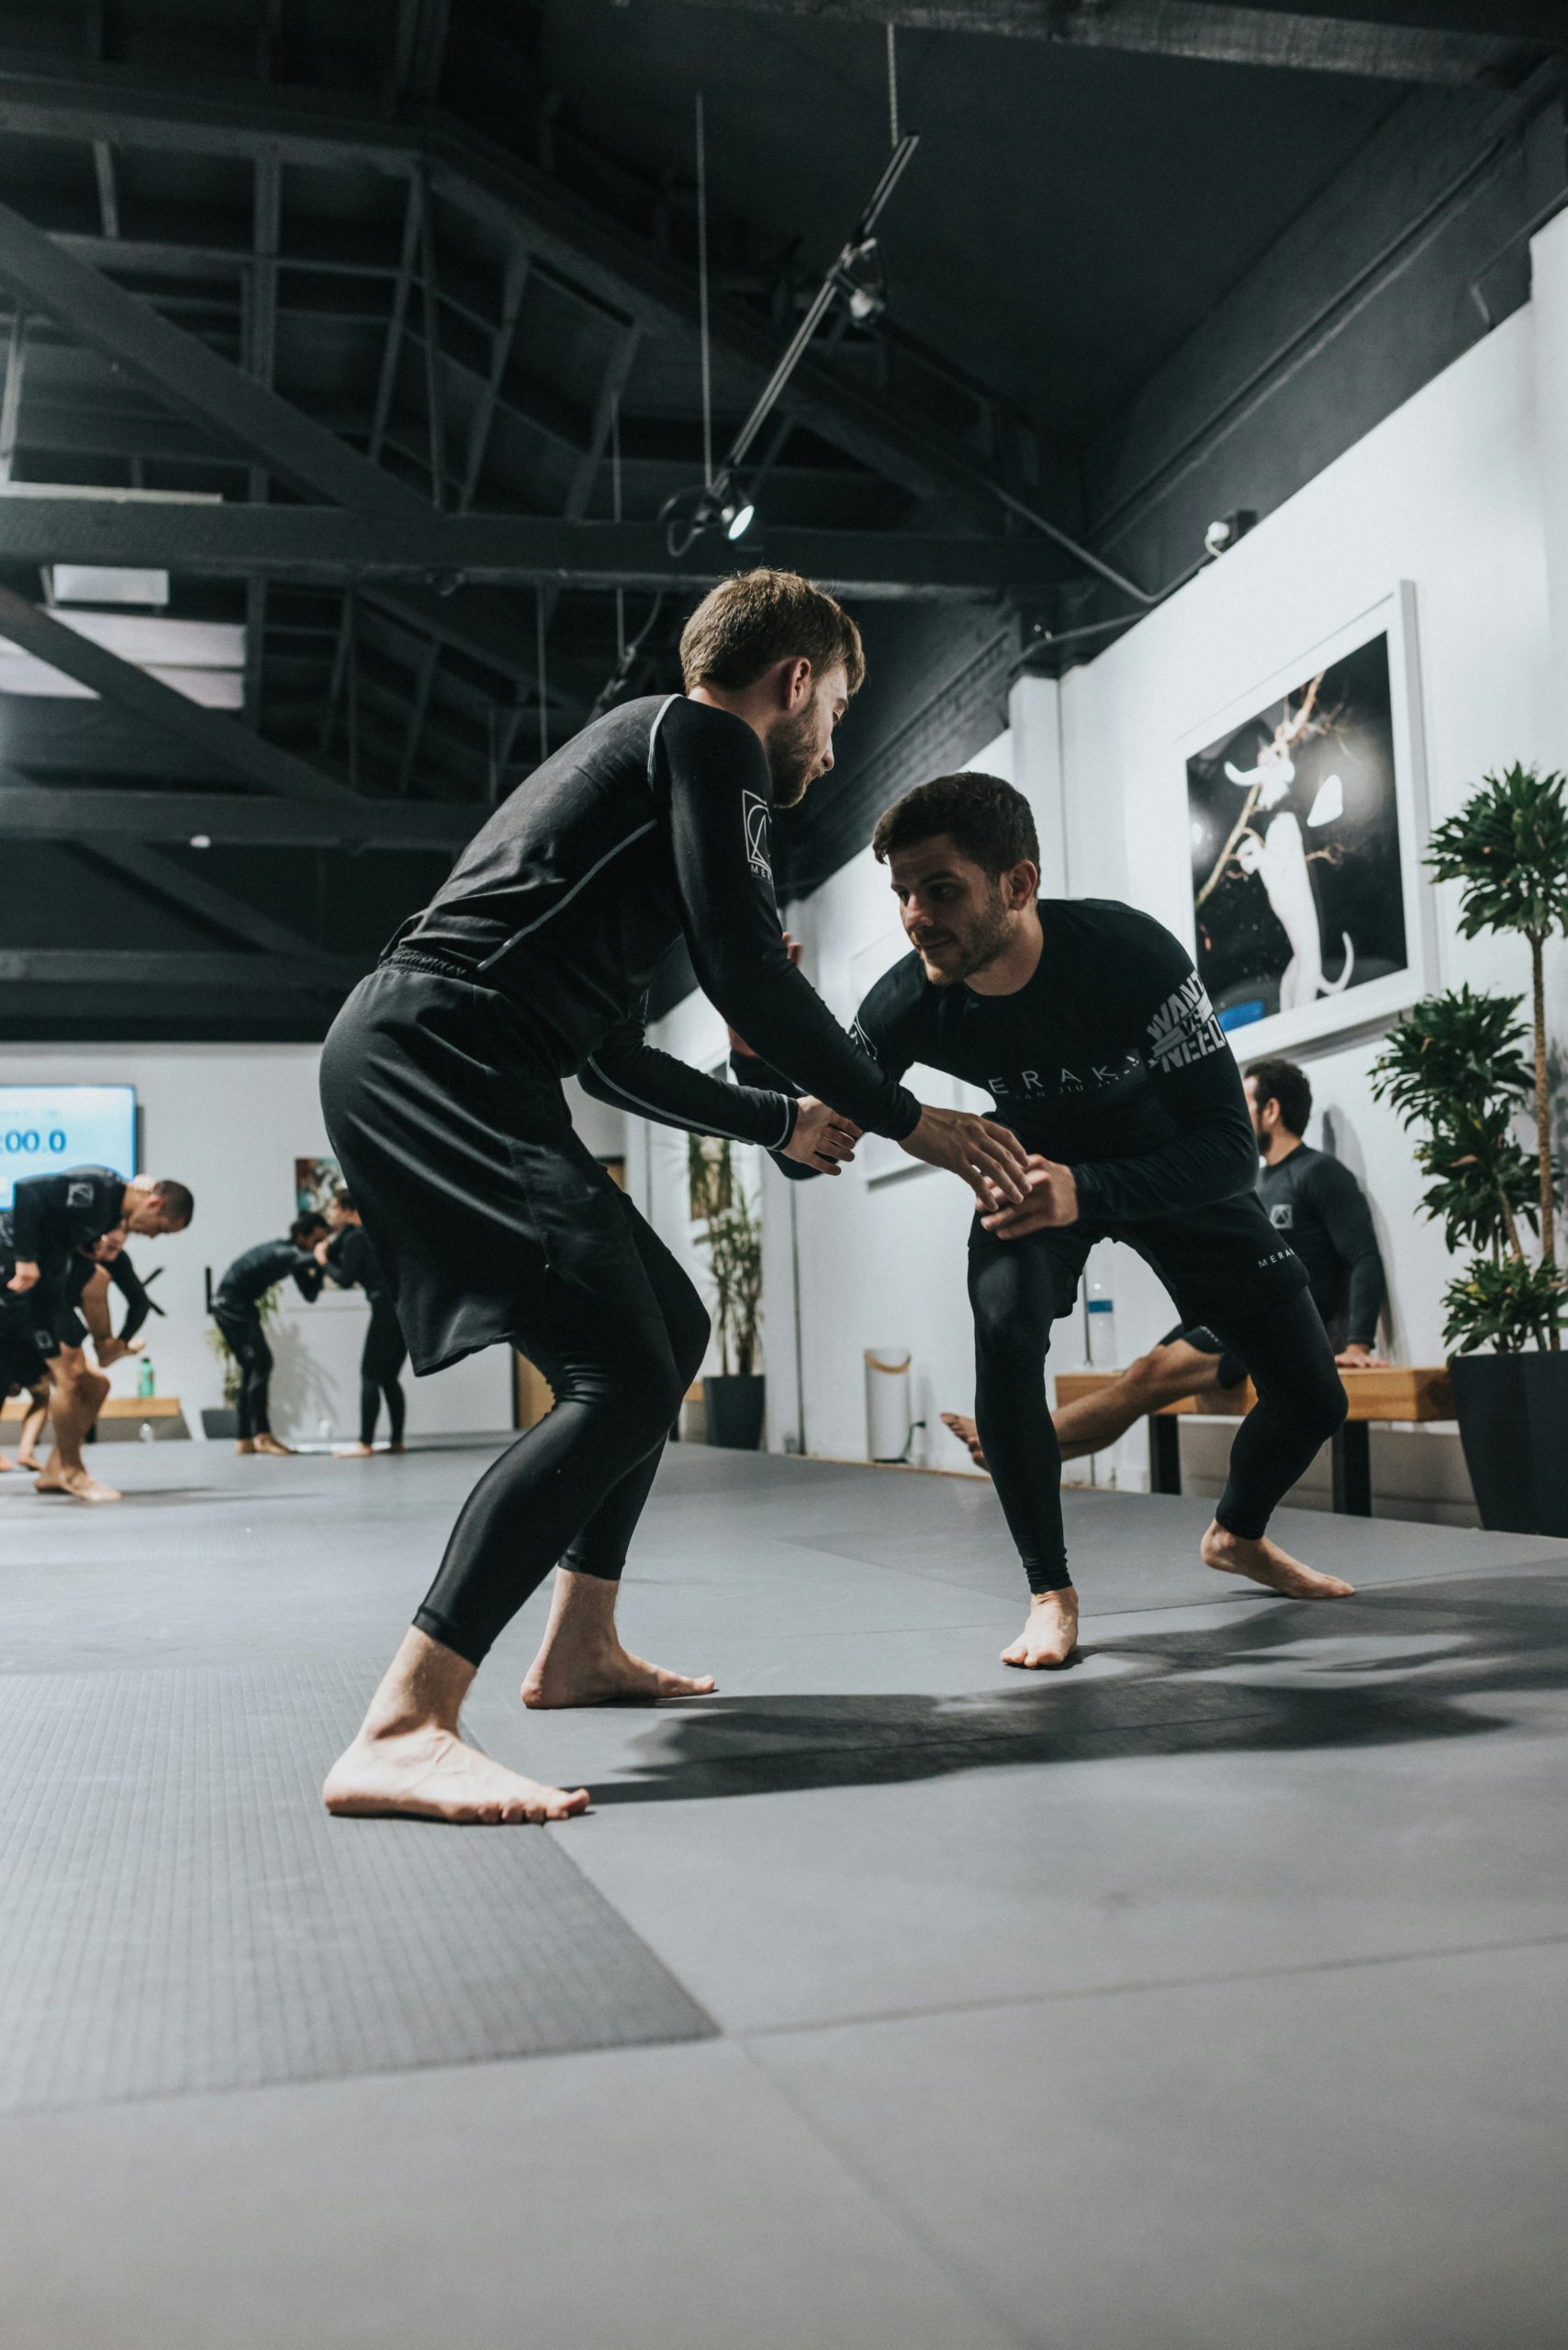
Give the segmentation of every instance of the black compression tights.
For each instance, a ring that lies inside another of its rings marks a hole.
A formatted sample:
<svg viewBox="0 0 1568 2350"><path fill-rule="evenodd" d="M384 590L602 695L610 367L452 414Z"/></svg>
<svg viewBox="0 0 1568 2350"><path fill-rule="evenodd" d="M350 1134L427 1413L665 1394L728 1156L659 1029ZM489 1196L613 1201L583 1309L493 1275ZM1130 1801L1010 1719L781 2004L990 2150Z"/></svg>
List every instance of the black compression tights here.
<svg viewBox="0 0 1568 2350"><path fill-rule="evenodd" d="M405 1395L398 1377L409 1350L395 1310L389 1303L373 1305L361 1360L361 1408L359 1441L367 1446L373 1443L383 1393L387 1403L390 1441L395 1445L402 1443L406 1413Z"/></svg>
<svg viewBox="0 0 1568 2350"><path fill-rule="evenodd" d="M255 1307L243 1307L238 1310L215 1310L215 1316L241 1373L237 1403L239 1437L246 1439L270 1432L269 1385L274 1360Z"/></svg>
<svg viewBox="0 0 1568 2350"><path fill-rule="evenodd" d="M1051 1307L1046 1266L1022 1247L1014 1257L992 1249L971 1259L970 1293L975 1315L977 1371L976 1421L985 1457L1033 1592L1058 1589L1070 1584L1060 1501L1060 1456L1045 1394L1044 1373ZM1259 1398L1238 1430L1230 1455L1228 1483L1214 1514L1220 1526L1243 1538L1261 1537L1273 1509L1345 1418L1345 1398L1322 1320L1305 1290L1245 1320L1210 1325L1248 1367Z"/></svg>
<svg viewBox="0 0 1568 2350"><path fill-rule="evenodd" d="M577 1572L618 1579L673 1422L707 1348L710 1317L690 1281L624 1195L617 1195L624 1223L612 1260L600 1264L598 1292L564 1284L549 1287L515 1341L552 1385L555 1406L487 1470L459 1516L435 1582L414 1619L417 1628L476 1664L557 1561Z"/></svg>

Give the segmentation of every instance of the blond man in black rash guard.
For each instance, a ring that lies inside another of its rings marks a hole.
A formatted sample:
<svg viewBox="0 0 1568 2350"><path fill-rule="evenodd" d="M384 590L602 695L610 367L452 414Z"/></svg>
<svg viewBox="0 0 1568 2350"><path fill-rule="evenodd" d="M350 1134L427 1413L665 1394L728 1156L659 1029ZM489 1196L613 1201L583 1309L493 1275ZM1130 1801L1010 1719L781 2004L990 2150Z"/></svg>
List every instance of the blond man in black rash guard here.
<svg viewBox="0 0 1568 2350"><path fill-rule="evenodd" d="M619 1577L670 1426L707 1348L708 1315L684 1271L573 1133L561 1086L567 1074L615 1105L664 1123L774 1147L800 1167L834 1174L867 1128L970 1183L1021 1203L1024 1152L1014 1136L989 1120L923 1106L849 1039L788 958L773 894L768 820L833 767L832 735L864 673L858 631L834 600L795 575L761 571L726 581L703 600L681 640L686 694L635 700L610 711L547 759L483 827L430 906L409 923L332 1026L320 1072L327 1131L383 1270L418 1376L496 1342L512 1342L546 1374L555 1407L487 1470L461 1512L436 1577L355 1738L325 1783L329 1809L492 1822L566 1818L588 1797L525 1779L462 1743L458 1707L490 1644L558 1561L550 1627L522 1691L531 1708L709 1692L712 1681L651 1666L622 1647L614 1616ZM669 950L683 940L703 990L803 1094L725 1085L655 1050L644 1033L648 988Z"/></svg>

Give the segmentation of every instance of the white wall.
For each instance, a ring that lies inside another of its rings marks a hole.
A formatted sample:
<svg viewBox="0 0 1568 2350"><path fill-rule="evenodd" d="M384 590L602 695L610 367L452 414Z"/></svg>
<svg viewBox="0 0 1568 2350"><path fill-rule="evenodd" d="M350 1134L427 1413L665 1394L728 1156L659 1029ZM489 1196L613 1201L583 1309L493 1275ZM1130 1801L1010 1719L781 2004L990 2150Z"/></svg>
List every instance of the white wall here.
<svg viewBox="0 0 1568 2350"><path fill-rule="evenodd" d="M1209 717L1411 580L1430 819L1454 811L1484 771L1515 759L1568 767L1568 215L1535 241L1535 298L1148 620L1060 685L1028 680L1014 691L1011 743L976 748L975 766L1012 759L1014 778L1036 804L1047 890L1124 898L1188 934L1190 857L1181 742ZM791 1198L797 1227L809 1449L846 1454L864 1451L863 1347L913 1348L920 1372L919 1407L969 1407L973 1373L963 1285L967 1195L952 1180L921 1170L878 1185L853 1172L832 1183L789 1186L767 1170L771 1442L795 1423L789 1221ZM1379 1039L1364 1034L1302 1053L1319 1103L1311 1138L1325 1134L1369 1189L1391 1281L1388 1349L1403 1360L1441 1359L1441 1293L1449 1270L1439 1231L1420 1214L1418 1175L1406 1135L1372 1099L1369 1079ZM866 851L786 918L807 941L807 970L834 1009L851 1012L872 940L899 941L885 877ZM1457 939L1451 893L1439 893L1435 985L1527 986L1523 949ZM1150 1344L1174 1318L1161 1290L1130 1251L1110 1256L1122 1360ZM1383 1491L1428 1495L1433 1516L1464 1515L1462 1486L1439 1440L1436 1449L1383 1445ZM664 1024L657 1040L677 1053L722 1041L714 1015L694 997ZM1550 968L1551 1017L1558 1038L1568 1035L1568 968L1560 956ZM1118 1456L1123 1482L1137 1483L1145 1463L1139 1432ZM943 1432L925 1432L931 1459L958 1460ZM647 1193L666 1237L672 1186ZM1072 1330L1058 1335L1058 1367L1078 1351Z"/></svg>
<svg viewBox="0 0 1568 2350"><path fill-rule="evenodd" d="M221 1404L222 1368L207 1342L204 1267L217 1278L241 1249L286 1232L294 1214L293 1159L328 1151L318 1096L318 1047L302 1046L32 1045L0 1046L0 1082L129 1083L137 1090L142 1171L185 1181L196 1195L196 1217L186 1234L132 1242L131 1256L140 1272L161 1271L152 1292L166 1318L151 1317L147 1341L160 1393L180 1395L193 1437L200 1438L200 1409ZM335 1438L357 1432L359 1357L366 1312L359 1293L327 1291L318 1304L286 1304L272 1335L278 1365L273 1385L274 1424L283 1436L315 1440L324 1418ZM512 1423L509 1360L495 1348L431 1380L405 1378L411 1436L507 1430ZM135 1393L137 1364L128 1360L110 1372L115 1393Z"/></svg>

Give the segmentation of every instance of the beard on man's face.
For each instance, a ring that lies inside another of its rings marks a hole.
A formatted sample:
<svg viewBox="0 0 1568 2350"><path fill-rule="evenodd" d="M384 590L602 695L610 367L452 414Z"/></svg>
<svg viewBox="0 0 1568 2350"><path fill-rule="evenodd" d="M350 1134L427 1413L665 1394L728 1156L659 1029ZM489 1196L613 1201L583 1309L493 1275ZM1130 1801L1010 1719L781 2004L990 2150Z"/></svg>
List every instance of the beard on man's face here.
<svg viewBox="0 0 1568 2350"><path fill-rule="evenodd" d="M1012 934L1009 913L1000 882L996 881L983 908L963 924L948 923L939 964L926 963L926 976L935 985L945 986L959 983L989 965L1008 945Z"/></svg>
<svg viewBox="0 0 1568 2350"><path fill-rule="evenodd" d="M814 704L809 702L795 717L780 721L768 734L767 753L773 787L773 805L779 810L797 806L822 768L816 733L816 713Z"/></svg>

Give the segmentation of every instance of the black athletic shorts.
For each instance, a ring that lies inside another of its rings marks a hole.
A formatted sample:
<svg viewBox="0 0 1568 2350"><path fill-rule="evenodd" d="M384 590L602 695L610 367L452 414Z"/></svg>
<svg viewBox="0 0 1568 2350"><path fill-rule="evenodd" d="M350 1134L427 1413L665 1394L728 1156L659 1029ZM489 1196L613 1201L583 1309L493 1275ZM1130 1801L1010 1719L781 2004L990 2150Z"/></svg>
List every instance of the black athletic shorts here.
<svg viewBox="0 0 1568 2350"><path fill-rule="evenodd" d="M641 1294L618 1194L574 1130L557 1071L518 1006L504 995L408 948L362 979L334 1021L320 1059L320 1095L330 1140L386 1280L417 1376L428 1375L468 1354L543 1324L554 1326L576 1295L591 1305L624 1312L628 1281Z"/></svg>
<svg viewBox="0 0 1568 2350"><path fill-rule="evenodd" d="M970 1253L994 1248L1037 1250L1049 1266L1052 1321L1072 1313L1088 1254L1100 1240L1118 1240L1139 1255L1159 1279L1182 1315L1178 1334L1206 1330L1216 1351L1226 1351L1213 1333L1230 1340L1239 1326L1308 1286L1305 1268L1275 1231L1257 1194L1251 1192L1224 1202L1149 1219L1111 1222L1085 1220L1068 1227L1042 1229L1015 1241L1003 1241L987 1232L977 1215L970 1231Z"/></svg>
<svg viewBox="0 0 1568 2350"><path fill-rule="evenodd" d="M1188 1326L1178 1325L1163 1336L1159 1343L1163 1347L1181 1340L1202 1353L1219 1356L1218 1382L1220 1388L1226 1390L1240 1386L1248 1377L1247 1368L1238 1356L1227 1348L1217 1336L1204 1324Z"/></svg>
<svg viewBox="0 0 1568 2350"><path fill-rule="evenodd" d="M60 1350L46 1297L42 1309L29 1302L39 1295L39 1291L13 1293L7 1298L0 1293L0 1396L11 1386L32 1387L47 1376L47 1360Z"/></svg>

